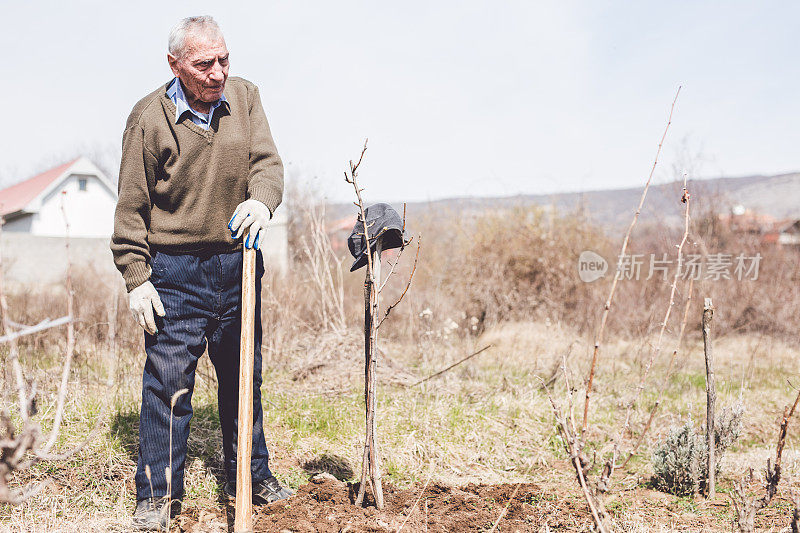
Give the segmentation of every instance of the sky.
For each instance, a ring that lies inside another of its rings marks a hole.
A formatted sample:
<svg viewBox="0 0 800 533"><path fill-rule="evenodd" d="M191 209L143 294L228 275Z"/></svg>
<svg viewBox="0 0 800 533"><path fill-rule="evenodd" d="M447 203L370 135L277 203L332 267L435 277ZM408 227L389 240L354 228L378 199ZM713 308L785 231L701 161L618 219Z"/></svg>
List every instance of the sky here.
<svg viewBox="0 0 800 533"><path fill-rule="evenodd" d="M0 128L0 184L6 186L82 152L114 166L126 118L136 101L173 77L166 62L166 41L171 27L182 17L209 13L221 24L231 56L231 73L257 83L279 152L286 165L286 180L337 201L351 200L352 188L342 180L349 159L357 158L366 137L370 143L359 175L366 199L419 201L461 196L501 196L631 187L645 183L676 91L682 86L655 181L675 179L684 169L697 178L781 173L800 170L797 121L800 116L797 25L800 3L791 1L755 2L455 1L276 1L246 2L162 1L112 2L26 2L0 0L4 22L0 42L6 61L2 72L4 128Z"/></svg>

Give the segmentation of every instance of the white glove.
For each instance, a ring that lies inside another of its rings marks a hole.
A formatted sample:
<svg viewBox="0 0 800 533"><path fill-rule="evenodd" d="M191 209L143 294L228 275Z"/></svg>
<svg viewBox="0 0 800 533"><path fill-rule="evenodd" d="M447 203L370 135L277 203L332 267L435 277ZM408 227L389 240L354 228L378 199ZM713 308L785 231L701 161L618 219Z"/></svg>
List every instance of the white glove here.
<svg viewBox="0 0 800 533"><path fill-rule="evenodd" d="M139 324L145 331L151 335L157 334L158 330L155 323L154 310L157 315L162 317L165 316L165 309L155 288L150 281L146 281L132 290L129 294L129 305L132 313Z"/></svg>
<svg viewBox="0 0 800 533"><path fill-rule="evenodd" d="M244 243L245 247L258 249L261 242L268 223L272 215L265 204L257 200L249 199L239 204L235 210L228 227L234 240L239 239L249 227L249 234Z"/></svg>

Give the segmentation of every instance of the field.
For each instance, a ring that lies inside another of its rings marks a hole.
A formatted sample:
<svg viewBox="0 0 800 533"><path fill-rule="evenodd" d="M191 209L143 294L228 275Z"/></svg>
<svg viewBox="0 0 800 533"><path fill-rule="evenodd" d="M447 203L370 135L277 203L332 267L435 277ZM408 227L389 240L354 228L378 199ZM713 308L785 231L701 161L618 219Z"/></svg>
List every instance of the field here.
<svg viewBox="0 0 800 533"><path fill-rule="evenodd" d="M311 260L320 250L297 235L313 234L318 214L296 223L294 269L288 278L268 278L264 289L264 379L262 394L271 467L281 481L298 492L291 500L258 509L256 531L590 531L594 524L561 438L547 392L562 406L568 397L567 377L576 397L575 415L578 420L596 329L608 283L582 284L574 270L577 253L586 248L608 254L614 245L602 235L585 230L572 214L554 222L531 210L522 231L511 231L500 216L478 218L462 233L425 219L419 271L408 295L382 330L378 367L378 433L387 502L385 510L354 506L364 435L362 274L341 274L347 267L331 259ZM791 334L797 324L797 262L794 253L766 251L762 280L748 284L733 280L695 284L686 330L672 370L668 359L676 342L687 285L681 280L677 302L641 398L633 407L630 428L615 438L658 337L660 319L668 303L669 281L632 282L621 288L598 364L586 451L599 458L591 473L599 471L614 442L629 450L643 429L662 383L665 396L640 449L626 467L617 471L605 501L613 531L730 531L733 515L730 491L749 467L757 472L750 493L763 494L763 468L774 453L783 407L794 399L800 348ZM98 422L99 432L82 451L66 460L41 462L12 476L12 486L52 478L42 493L17 506L0 506L0 527L8 531L127 531L133 507L139 397L144 356L139 332L127 314L124 296L83 273L76 276L77 345L57 450L81 442ZM722 458L716 498L676 496L657 490L652 481L652 453L671 428L691 421L702 432L706 406L704 356L699 324L702 296L714 295L717 408L744 405L741 435ZM206 356L198 367L183 509L172 525L174 531L232 531L232 505L222 493L221 451L214 372ZM28 380L37 384L40 400L37 418L45 431L51 426L65 343L63 330L52 330L23 339L20 358ZM789 429L778 494L756 517L757 530L787 530L793 509L791 493L798 472L797 421ZM18 291L8 296L11 319L29 324L60 311L66 296ZM663 231L655 238L640 237L634 245L645 251L676 240L676 235ZM405 256L396 284L386 296L388 302L399 294L410 266ZM5 392L13 387L7 351L3 351ZM487 346L487 350L426 381L418 382ZM735 246L756 246L745 239Z"/></svg>

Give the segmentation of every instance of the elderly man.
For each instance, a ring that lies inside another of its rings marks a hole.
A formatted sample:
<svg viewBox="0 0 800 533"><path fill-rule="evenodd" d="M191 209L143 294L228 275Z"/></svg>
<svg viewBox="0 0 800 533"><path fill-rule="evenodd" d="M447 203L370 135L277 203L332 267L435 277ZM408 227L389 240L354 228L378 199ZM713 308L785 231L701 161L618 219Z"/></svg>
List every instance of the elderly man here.
<svg viewBox="0 0 800 533"><path fill-rule="evenodd" d="M168 63L176 77L138 102L129 116L124 134L114 232L111 246L116 264L129 290L130 307L145 332L146 359L143 376L138 465L136 474L137 504L133 523L140 529L157 530L177 508L166 509L167 498L179 502L183 495L184 471L196 364L206 348L217 373L219 413L228 495L235 496L242 260L241 246L259 249L266 226L283 197L283 170L255 84L240 78L228 78L229 55L222 33L212 17L190 17L179 22L169 35ZM288 497L292 493L281 487L270 471L262 424L261 385L261 324L255 323L254 421L251 465L254 503L263 504ZM260 294L263 259L258 251L256 294ZM256 301L256 316L260 316L260 298Z"/></svg>

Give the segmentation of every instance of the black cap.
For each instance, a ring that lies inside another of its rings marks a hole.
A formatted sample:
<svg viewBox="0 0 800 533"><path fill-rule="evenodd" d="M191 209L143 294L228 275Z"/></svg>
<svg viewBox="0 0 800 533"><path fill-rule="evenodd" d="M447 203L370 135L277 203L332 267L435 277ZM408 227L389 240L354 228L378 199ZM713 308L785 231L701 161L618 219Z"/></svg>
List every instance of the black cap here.
<svg viewBox="0 0 800 533"><path fill-rule="evenodd" d="M365 208L365 214L370 245L370 251L374 251L379 238L382 243L382 251L404 246L403 225L403 220L391 206L385 203L379 203ZM348 239L348 247L355 260L349 271L353 272L367 264L367 248L364 236L364 228L359 216L357 221Z"/></svg>

